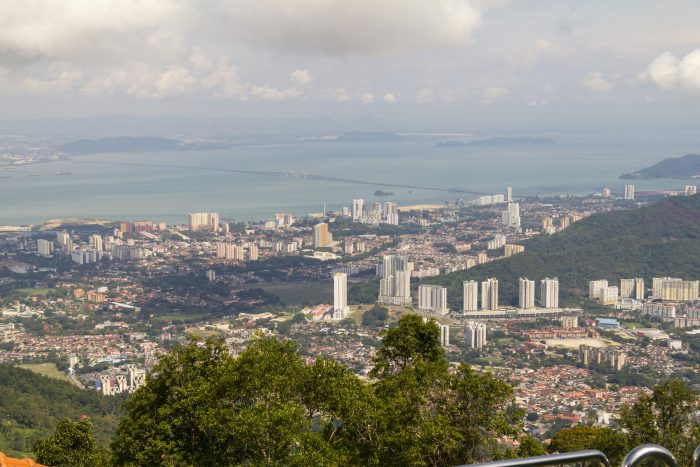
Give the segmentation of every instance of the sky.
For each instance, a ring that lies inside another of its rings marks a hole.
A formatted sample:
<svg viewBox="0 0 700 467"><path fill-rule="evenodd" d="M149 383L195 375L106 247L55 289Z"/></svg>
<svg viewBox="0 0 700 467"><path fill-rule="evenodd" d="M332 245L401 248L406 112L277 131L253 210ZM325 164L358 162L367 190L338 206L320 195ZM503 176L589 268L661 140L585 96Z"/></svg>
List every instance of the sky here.
<svg viewBox="0 0 700 467"><path fill-rule="evenodd" d="M696 128L700 113L700 1L617 0L601 1L568 0L49 0L1 0L0 5L0 119L128 114L150 116L174 115L196 117L325 117L349 119L365 116L416 122L440 122L450 127L489 126L497 128L547 128L603 129Z"/></svg>

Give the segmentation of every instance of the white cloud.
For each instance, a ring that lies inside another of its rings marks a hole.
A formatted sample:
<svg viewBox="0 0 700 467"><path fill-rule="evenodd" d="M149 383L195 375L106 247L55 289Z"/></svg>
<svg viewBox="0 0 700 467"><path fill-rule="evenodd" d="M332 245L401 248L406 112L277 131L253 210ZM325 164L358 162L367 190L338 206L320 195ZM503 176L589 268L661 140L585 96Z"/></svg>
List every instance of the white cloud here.
<svg viewBox="0 0 700 467"><path fill-rule="evenodd" d="M340 87L342 88L326 89L321 91L320 96L325 99L333 100L339 103L349 102L352 99L347 89Z"/></svg>
<svg viewBox="0 0 700 467"><path fill-rule="evenodd" d="M359 99L362 104L369 104L373 102L374 102L374 95L371 93L363 93L363 94L359 96Z"/></svg>
<svg viewBox="0 0 700 467"><path fill-rule="evenodd" d="M434 102L433 90L429 88L425 88L418 91L416 95L416 102L419 104L423 104L430 103Z"/></svg>
<svg viewBox="0 0 700 467"><path fill-rule="evenodd" d="M487 105L495 102L504 98L508 96L510 92L508 88L496 86L492 86L485 89L481 94L481 103Z"/></svg>
<svg viewBox="0 0 700 467"><path fill-rule="evenodd" d="M483 2L468 0L362 0L340 1L298 0L291 2L284 0L225 0L228 7L228 30L236 39L273 48L331 55L391 53L442 46L459 47L469 44L473 32L480 25Z"/></svg>
<svg viewBox="0 0 700 467"><path fill-rule="evenodd" d="M294 84L304 86L309 85L313 81L313 77L310 72L306 69L295 69L290 75L290 79Z"/></svg>
<svg viewBox="0 0 700 467"><path fill-rule="evenodd" d="M228 62L227 58L223 58L218 61L217 69L207 76L202 83L204 87L214 91L216 96L230 98L240 96L243 92L244 88L240 81L236 68Z"/></svg>
<svg viewBox="0 0 700 467"><path fill-rule="evenodd" d="M384 93L383 100L386 102L392 104L396 102L397 100L397 98L395 94L391 93L386 93L385 95Z"/></svg>
<svg viewBox="0 0 700 467"><path fill-rule="evenodd" d="M583 87L593 91L598 92L606 93L612 91L615 87L614 83L604 78L600 72L590 72L585 75L580 83Z"/></svg>
<svg viewBox="0 0 700 467"><path fill-rule="evenodd" d="M652 83L662 88L667 89L683 90L693 92L700 92L700 49L696 49L680 59L668 51L657 57L640 76L643 81Z"/></svg>

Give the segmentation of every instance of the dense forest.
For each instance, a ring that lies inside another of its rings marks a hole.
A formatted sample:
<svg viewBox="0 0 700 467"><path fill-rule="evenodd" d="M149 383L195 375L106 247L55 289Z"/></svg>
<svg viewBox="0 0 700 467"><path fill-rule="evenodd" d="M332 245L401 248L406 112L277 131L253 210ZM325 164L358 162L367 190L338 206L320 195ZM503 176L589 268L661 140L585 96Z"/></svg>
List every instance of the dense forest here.
<svg viewBox="0 0 700 467"><path fill-rule="evenodd" d="M551 236L540 236L525 243L525 252L463 271L431 278L424 281L448 286L448 298L452 309L462 309L462 282L466 280L484 280L490 277L499 278L499 294L501 303L516 305L518 296L518 277L526 277L537 282L546 277L559 277L562 304L571 303L586 295L588 280L605 279L617 284L621 278L643 277L649 287L652 277L669 276L696 279L700 278L700 195L689 197L671 197L644 208L603 213L590 216Z"/></svg>
<svg viewBox="0 0 700 467"><path fill-rule="evenodd" d="M17 456L25 457L30 455L34 442L53 431L58 421L64 418L76 419L84 415L89 416L95 423L95 438L99 444L107 444L116 429L119 416L119 408L122 398L104 397L94 391L81 390L67 382L54 379L39 375L27 370L0 364L0 451Z"/></svg>

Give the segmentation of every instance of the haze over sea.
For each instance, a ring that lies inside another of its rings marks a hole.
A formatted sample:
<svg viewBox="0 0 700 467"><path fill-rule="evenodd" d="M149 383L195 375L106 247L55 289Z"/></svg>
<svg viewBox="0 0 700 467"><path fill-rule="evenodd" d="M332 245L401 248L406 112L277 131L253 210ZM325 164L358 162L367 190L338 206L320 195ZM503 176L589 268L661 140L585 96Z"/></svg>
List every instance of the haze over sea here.
<svg viewBox="0 0 700 467"><path fill-rule="evenodd" d="M650 132L548 134L556 142L549 144L482 147L435 148L437 142L449 140L470 141L475 136L421 136L409 141L392 143L301 142L289 144L251 146L212 151L103 154L73 157L69 160L37 164L2 172L0 180L0 224L34 224L55 218L82 217L122 220L149 219L170 223L185 223L187 212L206 211L220 212L222 218L249 221L268 218L278 211L299 215L322 211L324 202L333 211L350 205L353 198L382 201L393 200L402 204L442 203L448 199L477 197L465 194L403 188L308 180L304 179L177 168L164 166L194 166L215 169L289 171L386 183L452 188L488 193L502 193L510 184L516 196L593 193L607 185L620 194L625 181L617 179L620 174L648 166L664 158L700 152L700 132L667 132ZM681 188L690 182L682 180L634 181L638 191ZM376 189L395 193L387 197L373 196ZM162 167L132 165L128 164L154 164Z"/></svg>

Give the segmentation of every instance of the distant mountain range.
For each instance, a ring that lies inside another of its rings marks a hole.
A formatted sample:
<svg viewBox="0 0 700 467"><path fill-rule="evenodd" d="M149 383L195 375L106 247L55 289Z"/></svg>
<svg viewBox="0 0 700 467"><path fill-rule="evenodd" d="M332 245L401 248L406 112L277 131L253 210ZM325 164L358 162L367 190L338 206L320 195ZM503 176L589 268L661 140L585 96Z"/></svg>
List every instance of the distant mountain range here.
<svg viewBox="0 0 700 467"><path fill-rule="evenodd" d="M700 177L700 155L689 154L681 157L671 158L667 158L651 166L635 172L621 175L620 179L630 180L641 179L688 179Z"/></svg>
<svg viewBox="0 0 700 467"><path fill-rule="evenodd" d="M60 145L58 149L69 154L81 155L103 153L151 152L201 150L223 149L231 146L230 144L214 142L186 142L176 139L156 137L139 137L124 136L122 137L108 137L92 139L84 139Z"/></svg>
<svg viewBox="0 0 700 467"><path fill-rule="evenodd" d="M450 148L470 146L499 146L522 145L530 145L549 144L555 142L552 139L544 137L532 137L524 136L522 137L496 137L471 141L467 143L459 141L447 141L436 144L436 147L441 148Z"/></svg>
<svg viewBox="0 0 700 467"><path fill-rule="evenodd" d="M448 286L448 298L453 309L462 310L462 281L467 280L484 280L493 276L499 280L500 303L516 305L518 298L518 277L524 277L537 281L539 298L539 281L546 277L559 277L562 302L573 302L587 295L588 280L607 279L617 285L621 278L643 277L648 287L652 277L667 276L700 279L700 195L689 197L668 197L648 207L592 215L551 236L541 235L525 243L525 252L463 271L424 280L428 282Z"/></svg>
<svg viewBox="0 0 700 467"><path fill-rule="evenodd" d="M347 132L330 141L351 143L354 142L398 142L407 140L406 137L394 133L384 132Z"/></svg>

